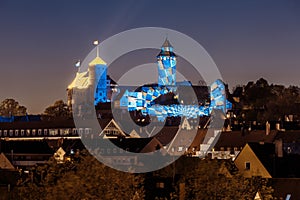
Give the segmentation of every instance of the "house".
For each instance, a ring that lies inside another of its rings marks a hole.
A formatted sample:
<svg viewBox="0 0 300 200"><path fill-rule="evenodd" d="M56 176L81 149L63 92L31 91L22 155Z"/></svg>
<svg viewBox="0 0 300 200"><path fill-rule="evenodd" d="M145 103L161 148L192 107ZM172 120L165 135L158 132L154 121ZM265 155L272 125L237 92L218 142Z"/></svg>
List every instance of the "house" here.
<svg viewBox="0 0 300 200"><path fill-rule="evenodd" d="M55 158L57 162L62 163L64 161L64 157L66 153L61 146L54 154L54 158Z"/></svg>
<svg viewBox="0 0 300 200"><path fill-rule="evenodd" d="M300 155L300 131L298 130L291 130L289 131L279 131L276 136L275 139L276 140L282 140L282 143L283 147L282 147L284 152L288 154L296 154Z"/></svg>
<svg viewBox="0 0 300 200"><path fill-rule="evenodd" d="M235 164L239 171L243 173L244 177L261 176L259 177L266 178L272 178L275 171L274 169L275 167L275 145L272 143L266 143L260 142L262 143L247 143L243 148L234 161Z"/></svg>
<svg viewBox="0 0 300 200"><path fill-rule="evenodd" d="M20 168L27 168L35 165L39 163L46 163L49 159L49 158L53 156L54 152L54 150L48 145L47 141L43 140L41 141L1 141L1 147L0 151L3 152L8 159L13 165L14 166Z"/></svg>
<svg viewBox="0 0 300 200"><path fill-rule="evenodd" d="M244 146L248 143L273 143L275 139L277 133L276 131L272 131L268 134L266 134L266 132L262 130L254 130L247 133L246 134L241 131L222 132L217 142L214 147L209 153L210 153L212 158L223 159L230 159L234 160Z"/></svg>

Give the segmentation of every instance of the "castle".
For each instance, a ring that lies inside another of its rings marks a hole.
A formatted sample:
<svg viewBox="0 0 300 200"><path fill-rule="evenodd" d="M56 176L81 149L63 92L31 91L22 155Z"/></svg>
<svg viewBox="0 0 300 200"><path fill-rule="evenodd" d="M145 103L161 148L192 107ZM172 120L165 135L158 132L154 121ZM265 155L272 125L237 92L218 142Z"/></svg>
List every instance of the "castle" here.
<svg viewBox="0 0 300 200"><path fill-rule="evenodd" d="M187 105L180 105L176 104L161 106L153 106L155 100L162 96L170 93L174 94L174 99L178 99L177 88L183 85L188 87L192 87L189 82L176 82L176 65L177 57L173 50L173 48L168 39L166 39L161 48L160 52L157 56L158 72L158 83L150 86L143 86L137 91L132 91L128 90L124 91L123 96L119 99L112 98L112 93L119 94L121 89L116 84L112 84L112 81L107 74L107 63L97 55L96 58L89 63L88 71L82 72L77 72L76 76L72 83L68 87L68 105L73 108L78 115L81 115L84 109L86 111L86 105L98 105L102 103L112 102L116 100L120 101L119 106L124 109L125 108L129 111L140 111L145 115L152 115L157 117L161 121L170 116L184 116L188 118L194 118L205 115L206 116L210 114L213 109L219 109L226 113L226 103L228 103L226 100L225 87L222 81L217 80L210 86L210 105L192 105L196 102L191 102Z"/></svg>

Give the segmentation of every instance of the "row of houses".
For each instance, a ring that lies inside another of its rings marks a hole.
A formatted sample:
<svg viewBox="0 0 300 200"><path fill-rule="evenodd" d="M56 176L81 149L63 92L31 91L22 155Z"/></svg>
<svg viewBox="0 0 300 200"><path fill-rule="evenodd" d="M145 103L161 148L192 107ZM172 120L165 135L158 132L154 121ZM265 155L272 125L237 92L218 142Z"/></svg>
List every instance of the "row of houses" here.
<svg viewBox="0 0 300 200"><path fill-rule="evenodd" d="M70 135L58 135L52 138L47 135L40 135L18 136L0 136L0 165L1 173L20 169L27 170L33 165L45 163L49 158L54 156L58 162L63 162L81 150L87 149L95 155L106 156L111 164L129 166L143 166L143 161L139 157L126 154L126 152L143 153L155 152L156 151L164 155L178 156L183 155L196 158L202 157L205 153L206 158L213 159L220 159L232 160L241 173L246 177L259 176L264 178L271 179L279 192L275 193L278 197L286 197L287 193L294 197L300 195L291 184L300 184L300 174L298 170L300 166L300 153L299 149L300 137L300 132L296 131L270 131L256 130L247 132L246 134L241 131L234 131L222 132L210 129L196 129L188 121L184 121L179 127L167 126L162 128L153 126L152 128L142 127L128 131L123 131L122 127L112 119L107 121L101 120L102 132L96 133L91 129L81 128L81 133L71 121L57 122L52 122L50 125L44 122L30 124L26 122L26 127L19 123L2 124L1 129L3 134L3 130L15 130L31 130L48 130L53 129L58 131L65 130L78 130ZM290 186L287 190L282 189L283 182L288 182ZM104 146L106 140L113 142L114 146ZM84 138L90 141L91 146L86 146ZM5 179L1 182L8 182L12 180Z"/></svg>

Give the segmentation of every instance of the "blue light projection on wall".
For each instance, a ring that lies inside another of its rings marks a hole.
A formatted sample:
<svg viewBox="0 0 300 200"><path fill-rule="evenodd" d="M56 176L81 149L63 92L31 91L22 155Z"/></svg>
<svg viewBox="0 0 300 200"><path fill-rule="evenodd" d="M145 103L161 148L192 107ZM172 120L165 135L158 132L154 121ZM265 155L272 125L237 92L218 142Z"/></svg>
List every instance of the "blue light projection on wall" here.
<svg viewBox="0 0 300 200"><path fill-rule="evenodd" d="M158 56L157 55L158 69L158 85L163 86L174 86L176 83L176 56L174 52L173 53L173 48L168 40L166 39L161 48L161 50Z"/></svg>
<svg viewBox="0 0 300 200"><path fill-rule="evenodd" d="M177 117L177 116L189 118L196 118L200 116L209 116L213 109L221 110L225 114L227 110L232 108L232 104L226 100L225 84L220 80L216 80L210 87L210 105L201 106L197 105L183 105L179 104L163 105L159 105L155 103L155 100L159 98L161 95L165 95L169 93L174 95L174 97L178 99L177 88L182 85L187 85L192 86L186 83L176 82L176 56L169 41L166 39L161 48L161 50L157 57L158 67L158 86L143 86L139 91L135 92L126 90L120 100L120 107L128 110L129 111L140 111L144 115L156 116L159 121L164 121L168 117ZM106 76L106 72L107 68L105 64L100 65L96 64L94 68L91 69L92 75L95 75L98 82L95 98L95 103L107 102L106 89L107 91Z"/></svg>
<svg viewBox="0 0 300 200"><path fill-rule="evenodd" d="M217 80L210 86L210 96L211 100L210 104L206 106L173 104L171 105L158 105L154 103L155 99L164 94L176 92L176 87L142 87L142 92L130 92L126 91L121 99L127 99L129 104L120 104L121 107L127 107L129 111L140 111L144 115L156 116L159 121L164 121L166 117L177 117L196 118L200 116L209 116L213 109L221 110L225 113L227 110L231 109L232 104L226 100L225 86L221 80Z"/></svg>
<svg viewBox="0 0 300 200"><path fill-rule="evenodd" d="M95 71L96 75L99 74L98 76L99 78L95 93L95 105L99 104L97 103L102 103L107 102L107 66L105 65L96 65L95 67Z"/></svg>

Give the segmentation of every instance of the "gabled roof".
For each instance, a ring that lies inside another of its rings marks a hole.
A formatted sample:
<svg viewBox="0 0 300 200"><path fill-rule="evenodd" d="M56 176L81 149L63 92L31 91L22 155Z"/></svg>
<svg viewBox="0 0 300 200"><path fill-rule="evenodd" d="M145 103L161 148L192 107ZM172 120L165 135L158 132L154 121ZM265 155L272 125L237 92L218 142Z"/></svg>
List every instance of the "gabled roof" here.
<svg viewBox="0 0 300 200"><path fill-rule="evenodd" d="M94 66L99 64L100 65L106 65L106 63L103 59L98 56L88 64L90 65L88 66Z"/></svg>
<svg viewBox="0 0 300 200"><path fill-rule="evenodd" d="M259 192L260 191L256 192L254 199L255 200L263 200L261 193Z"/></svg>
<svg viewBox="0 0 300 200"><path fill-rule="evenodd" d="M11 170L15 169L14 167L11 163L3 153L1 153L0 156L0 169L11 169Z"/></svg>
<svg viewBox="0 0 300 200"><path fill-rule="evenodd" d="M273 175L275 162L275 145L272 143L248 143L248 144L260 161L268 171L271 175Z"/></svg>
<svg viewBox="0 0 300 200"><path fill-rule="evenodd" d="M157 134L152 137L154 137L164 146L168 144L172 141L178 130L178 127L168 127L164 126Z"/></svg>
<svg viewBox="0 0 300 200"><path fill-rule="evenodd" d="M150 142L154 139L152 138L131 138L119 139L113 138L109 140L118 147L122 148L124 150L131 152L138 153L142 151L148 144ZM150 148L150 150L154 149L150 147L146 148L149 150Z"/></svg>
<svg viewBox="0 0 300 200"><path fill-rule="evenodd" d="M152 141L151 139L140 152L140 153L144 153L153 152L160 149L163 149L163 145L155 138L152 138Z"/></svg>
<svg viewBox="0 0 300 200"><path fill-rule="evenodd" d="M247 143L243 148L234 161L235 164L238 169L242 172L243 172L245 177L260 176L264 178L272 178L275 164L275 145L271 143ZM246 164L244 163L250 163L249 169L246 169Z"/></svg>
<svg viewBox="0 0 300 200"><path fill-rule="evenodd" d="M275 137L276 135L276 131L272 131L267 135L266 135L264 130L257 130L255 131L248 132L246 133L242 133L242 131L240 131L222 132L214 148L218 150L222 147L226 148L227 147L232 147L230 148L236 147L241 148L239 147L244 147L246 143L248 143L252 142L257 143L261 142L270 143L274 142Z"/></svg>
<svg viewBox="0 0 300 200"><path fill-rule="evenodd" d="M80 89L84 89L88 87L88 82L89 84L88 80L89 76L88 78L88 71L83 71L85 72L78 72L77 71L76 76L72 82L68 87L68 89L76 88Z"/></svg>
<svg viewBox="0 0 300 200"><path fill-rule="evenodd" d="M291 130L293 131L278 132L275 138L276 139L282 139L283 143L300 143L300 131L298 130Z"/></svg>
<svg viewBox="0 0 300 200"><path fill-rule="evenodd" d="M141 136L133 129L130 134L129 134L131 138L141 138Z"/></svg>
<svg viewBox="0 0 300 200"><path fill-rule="evenodd" d="M103 138L116 137L125 137L127 136L115 121L113 118L105 127L99 135L99 136L103 136ZM105 134L106 130L107 131L112 131L116 134L110 135Z"/></svg>

